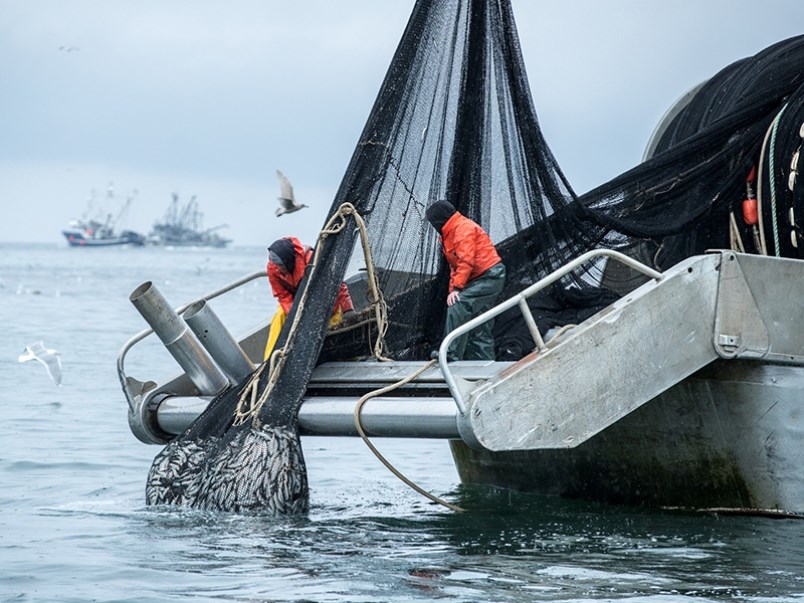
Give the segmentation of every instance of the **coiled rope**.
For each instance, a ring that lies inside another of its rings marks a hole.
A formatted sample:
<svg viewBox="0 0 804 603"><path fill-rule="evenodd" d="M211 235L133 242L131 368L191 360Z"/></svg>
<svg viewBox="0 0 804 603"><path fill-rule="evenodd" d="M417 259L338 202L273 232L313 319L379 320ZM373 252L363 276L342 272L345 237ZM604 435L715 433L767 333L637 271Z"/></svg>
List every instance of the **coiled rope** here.
<svg viewBox="0 0 804 603"><path fill-rule="evenodd" d="M376 341L371 345L372 353L375 358L382 361L392 361L384 355L385 342L384 338L388 328L387 305L379 287L374 266L365 223L352 204L346 203L341 206L339 211L344 212L344 216L349 215L353 216L358 227L367 271L368 298L370 306L374 311L374 318L377 325L378 333ZM368 333L369 341L371 337L370 329Z"/></svg>
<svg viewBox="0 0 804 603"><path fill-rule="evenodd" d="M771 123L766 131L761 148L758 168L756 192L757 200L758 227L761 245L759 253L763 255L768 255L767 248L767 244L765 236L763 214L763 187L762 187L765 158L768 144L776 119L774 119Z"/></svg>

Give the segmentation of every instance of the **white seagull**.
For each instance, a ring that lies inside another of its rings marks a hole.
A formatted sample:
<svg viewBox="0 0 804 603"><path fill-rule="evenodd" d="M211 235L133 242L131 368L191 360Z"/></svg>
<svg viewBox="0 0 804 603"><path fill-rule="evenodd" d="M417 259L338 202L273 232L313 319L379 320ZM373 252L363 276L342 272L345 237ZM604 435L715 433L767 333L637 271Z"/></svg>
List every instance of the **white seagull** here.
<svg viewBox="0 0 804 603"><path fill-rule="evenodd" d="M62 378L60 353L56 350L46 348L41 340L25 347L24 353L17 358L20 363L36 360L45 366L50 377L58 386L61 386Z"/></svg>
<svg viewBox="0 0 804 603"><path fill-rule="evenodd" d="M304 204L296 204L292 186L290 182L281 171L277 170L276 172L280 185L280 194L279 198L280 207L276 209L276 215L280 216L286 213L291 213L308 206Z"/></svg>

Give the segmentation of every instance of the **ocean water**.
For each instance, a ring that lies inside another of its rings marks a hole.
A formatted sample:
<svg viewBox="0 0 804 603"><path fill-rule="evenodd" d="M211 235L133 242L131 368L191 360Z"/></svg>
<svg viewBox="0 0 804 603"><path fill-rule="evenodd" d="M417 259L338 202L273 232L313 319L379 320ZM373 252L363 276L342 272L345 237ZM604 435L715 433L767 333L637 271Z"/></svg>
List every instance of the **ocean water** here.
<svg viewBox="0 0 804 603"><path fill-rule="evenodd" d="M75 249L54 245L0 245L0 600L33 602L138 601L474 601L623 601L636 602L717 601L804 602L804 521L636 509L548 499L492 488L461 486L445 442L375 439L375 444L399 469L423 487L469 510L461 515L430 503L391 475L359 439L309 437L303 440L311 487L311 511L306 517L284 518L148 509L144 503L145 476L158 447L141 444L128 430L125 401L116 373L117 356L126 340L147 327L127 298L140 283L151 279L173 305L179 305L264 266L264 249ZM211 305L236 335L270 316L274 306L266 283L261 279ZM171 359L153 337L132 349L126 364L127 373L140 379L175 374ZM16 361L26 345L39 340L61 352L64 384L57 388L39 363Z"/></svg>

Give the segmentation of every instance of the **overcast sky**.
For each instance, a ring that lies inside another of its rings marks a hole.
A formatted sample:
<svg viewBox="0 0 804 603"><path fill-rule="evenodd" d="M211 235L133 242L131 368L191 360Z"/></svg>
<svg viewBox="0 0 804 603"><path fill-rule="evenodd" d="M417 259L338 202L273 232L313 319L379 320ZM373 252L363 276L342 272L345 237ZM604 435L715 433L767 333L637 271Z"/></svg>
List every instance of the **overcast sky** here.
<svg viewBox="0 0 804 603"><path fill-rule="evenodd" d="M138 191L123 226L147 233L154 221L162 218L175 190L184 202L196 194L207 227L227 223L222 232L238 245L262 245L289 233L313 241L336 191L413 6L412 0L0 0L0 242L43 242L66 245L59 231L84 211L92 188L100 200L111 181L119 197ZM730 63L804 30L804 0L687 0L511 0L539 119L549 144L577 193L583 193L637 164L652 131L667 108L686 91ZM297 198L312 207L281 219L274 216L278 186L274 170L281 169L293 182Z"/></svg>

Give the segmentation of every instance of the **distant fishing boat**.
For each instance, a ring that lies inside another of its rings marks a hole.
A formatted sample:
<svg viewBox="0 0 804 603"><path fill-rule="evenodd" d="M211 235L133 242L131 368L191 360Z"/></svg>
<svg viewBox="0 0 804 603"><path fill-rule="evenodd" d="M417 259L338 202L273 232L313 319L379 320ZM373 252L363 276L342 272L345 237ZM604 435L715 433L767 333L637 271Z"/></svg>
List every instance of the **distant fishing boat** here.
<svg viewBox="0 0 804 603"><path fill-rule="evenodd" d="M122 221L137 193L136 189L130 194L117 212L116 216L105 208L99 206L95 200L95 194L93 190L88 200L88 206L85 214L81 218L70 221L68 227L61 231L69 245L75 247L101 247L126 245L133 246L143 246L146 240L144 235L131 230L117 230L116 225ZM107 192L105 205L109 206L116 203L112 186L110 185Z"/></svg>
<svg viewBox="0 0 804 603"><path fill-rule="evenodd" d="M193 195L188 203L180 206L178 194L173 192L171 203L167 210L163 221L155 223L147 240L148 244L168 246L190 246L224 248L232 241L214 232L227 226L225 224L206 229L203 228L203 215L198 206L195 195Z"/></svg>

